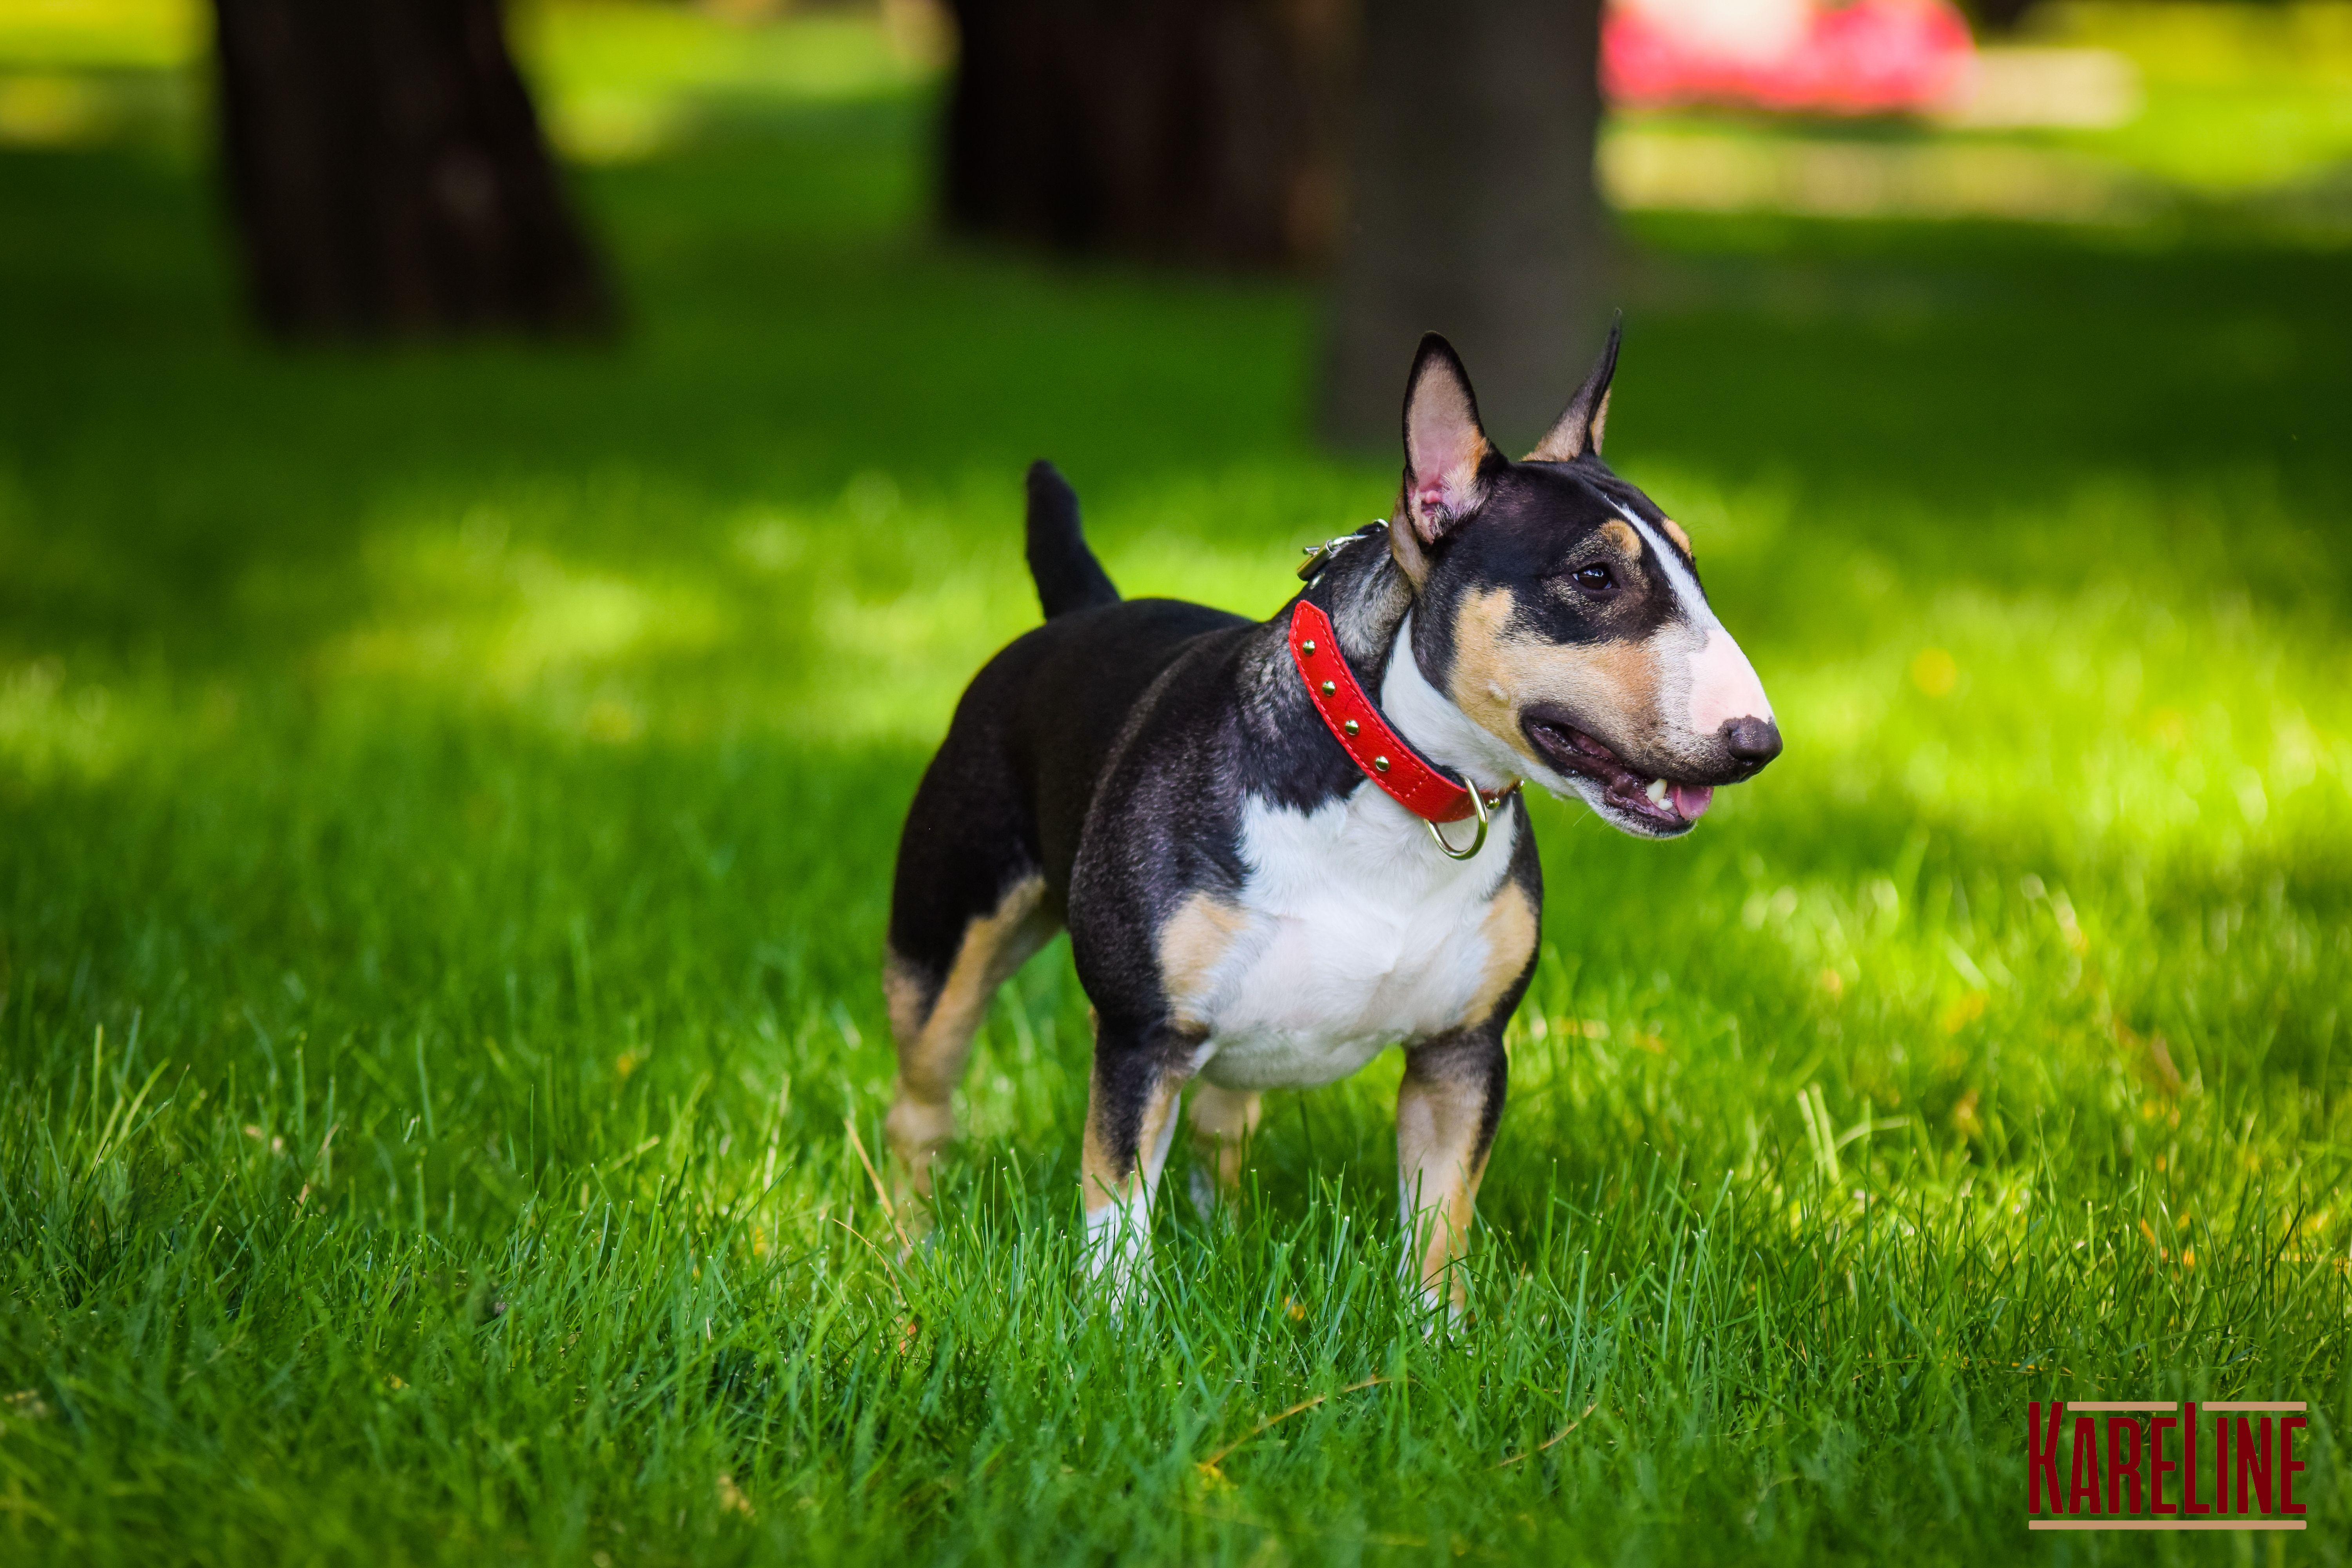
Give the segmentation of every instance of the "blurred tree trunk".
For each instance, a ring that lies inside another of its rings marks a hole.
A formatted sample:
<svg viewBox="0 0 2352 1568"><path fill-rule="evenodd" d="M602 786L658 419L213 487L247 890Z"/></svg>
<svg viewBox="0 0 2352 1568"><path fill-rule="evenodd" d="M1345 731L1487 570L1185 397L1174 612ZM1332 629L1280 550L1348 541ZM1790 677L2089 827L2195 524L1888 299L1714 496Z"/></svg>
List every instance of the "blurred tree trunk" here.
<svg viewBox="0 0 2352 1568"><path fill-rule="evenodd" d="M215 0L224 162L255 309L268 328L288 337L436 335L489 330L594 332L610 325L613 307L598 262L567 205L530 98L507 50L499 0Z"/></svg>
<svg viewBox="0 0 2352 1568"><path fill-rule="evenodd" d="M1444 331L1464 355L1490 431L1533 444L1580 381L1606 317L1606 238L1592 171L1600 108L1598 72L1600 0L1364 0L1349 218L1331 307L1321 414L1325 437L1344 446L1394 447L1405 375L1421 332Z"/></svg>
<svg viewBox="0 0 2352 1568"><path fill-rule="evenodd" d="M951 0L959 34L958 66L945 123L943 204L950 228L1071 251L1101 251L1182 263L1252 268L1294 268L1320 261L1330 245L1341 156L1339 114L1349 0Z"/></svg>

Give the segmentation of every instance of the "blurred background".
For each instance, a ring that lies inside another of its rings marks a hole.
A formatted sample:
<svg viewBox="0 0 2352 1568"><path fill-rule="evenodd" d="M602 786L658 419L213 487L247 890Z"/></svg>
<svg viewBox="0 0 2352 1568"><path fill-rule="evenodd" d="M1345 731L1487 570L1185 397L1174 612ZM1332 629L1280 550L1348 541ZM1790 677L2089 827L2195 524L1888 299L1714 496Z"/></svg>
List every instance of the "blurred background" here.
<svg viewBox="0 0 2352 1568"><path fill-rule="evenodd" d="M1601 0L1444 9L1386 0L1166 0L1114 6L1051 0L891 0L878 6L738 0L667 4L379 0L331 11L270 0L10 0L0 13L0 147L121 152L207 173L249 313L281 338L413 338L511 329L610 336L626 314L633 279L607 258L608 205L592 193L584 214L557 168L651 170L764 146L796 169L824 161L803 139L814 121L898 124L908 231L1188 270L1295 278L1322 286L1315 426L1343 447L1386 441L1397 340L1433 323L1462 339L1511 424L1546 415L1560 369L1645 273L1618 217L1669 213L2058 225L2152 238L2221 225L2321 246L2346 233L2347 16L2342 5L1979 2L1970 15L1946 0Z"/></svg>
<svg viewBox="0 0 2352 1568"><path fill-rule="evenodd" d="M0 586L26 692L53 686L64 646L163 654L347 620L335 658L387 660L406 616L459 613L412 582L417 527L452 508L511 556L561 490L627 553L706 537L732 564L672 614L633 574L604 638L715 649L747 618L717 606L761 573L823 597L858 579L858 559L938 525L989 563L990 587L952 615L931 598L964 578L926 551L901 609L920 632L875 639L909 679L860 682L858 709L941 718L949 677L988 640L935 640L992 605L991 635L1014 627L1006 475L1039 452L1064 458L1112 518L1113 542L1206 566L1197 544L1244 540L1252 562L1384 504L1376 457L1392 445L1401 365L1421 330L1454 336L1507 441L1540 430L1616 310L1631 312L1623 452L1784 499L1738 508L1747 523L1825 485L1914 510L1976 492L1997 510L2092 481L2168 484L2186 464L2240 497L2339 473L2327 449L2340 258L2352 243L2352 5L2302 4L1696 0L1439 8L1383 0L608 3L376 0L331 11L275 0L0 0L0 175L12 382L0 395ZM520 655L541 702L559 666L582 691L623 668L583 654ZM8 732L44 756L101 744L27 718ZM1197 539L1125 521L1174 504Z"/></svg>

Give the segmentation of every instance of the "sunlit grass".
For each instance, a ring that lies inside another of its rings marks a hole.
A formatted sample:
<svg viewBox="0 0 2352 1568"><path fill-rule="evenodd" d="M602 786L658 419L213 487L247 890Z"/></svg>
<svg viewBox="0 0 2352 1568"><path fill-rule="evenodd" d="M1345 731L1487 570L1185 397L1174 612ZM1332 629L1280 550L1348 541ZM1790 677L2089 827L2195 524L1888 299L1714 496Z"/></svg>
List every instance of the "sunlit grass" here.
<svg viewBox="0 0 2352 1568"><path fill-rule="evenodd" d="M14 67L91 68L102 69L180 68L193 65L210 42L206 9L194 0L12 0L0 13L0 59Z"/></svg>
<svg viewBox="0 0 2352 1568"><path fill-rule="evenodd" d="M2145 110L2129 122L2105 133L2077 139L2149 173L2213 195L2314 180L2352 162L2352 7L2324 2L2273 5L2105 4L2075 0L2049 7L2034 23L2037 37L2113 49L2132 61L2148 84Z"/></svg>

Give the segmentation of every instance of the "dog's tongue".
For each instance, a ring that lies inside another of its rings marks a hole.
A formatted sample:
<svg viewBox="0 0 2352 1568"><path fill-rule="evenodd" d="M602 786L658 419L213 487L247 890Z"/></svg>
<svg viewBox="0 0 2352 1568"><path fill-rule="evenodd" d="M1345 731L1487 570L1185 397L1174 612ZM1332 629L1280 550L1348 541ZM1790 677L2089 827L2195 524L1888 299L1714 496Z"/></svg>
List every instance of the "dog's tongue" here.
<svg viewBox="0 0 2352 1568"><path fill-rule="evenodd" d="M1677 784L1672 786L1672 798L1676 812L1687 821L1696 821L1706 812L1711 805L1714 791L1711 786L1696 786Z"/></svg>

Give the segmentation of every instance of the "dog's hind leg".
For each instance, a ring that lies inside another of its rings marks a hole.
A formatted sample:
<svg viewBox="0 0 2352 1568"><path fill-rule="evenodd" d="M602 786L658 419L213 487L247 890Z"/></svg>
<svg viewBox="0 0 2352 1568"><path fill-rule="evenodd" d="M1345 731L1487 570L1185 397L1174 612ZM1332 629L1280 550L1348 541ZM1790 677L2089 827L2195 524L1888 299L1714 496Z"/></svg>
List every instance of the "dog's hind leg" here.
<svg viewBox="0 0 2352 1568"><path fill-rule="evenodd" d="M1221 1202L1230 1201L1237 1194L1246 1154L1246 1146L1260 1120L1262 1097L1258 1092L1224 1089L1205 1081L1194 1086L1187 1108L1194 1161L1191 1174L1191 1197L1204 1220L1213 1215Z"/></svg>
<svg viewBox="0 0 2352 1568"><path fill-rule="evenodd" d="M984 671L960 704L955 721L916 790L902 831L894 875L883 984L900 1068L886 1130L895 1158L892 1182L912 1234L929 1228L934 1163L956 1131L952 1096L993 993L1059 928L1061 902L1049 892L1034 816L1004 741L1003 681Z"/></svg>
<svg viewBox="0 0 2352 1568"><path fill-rule="evenodd" d="M896 1157L894 1184L910 1232L929 1229L933 1163L956 1131L951 1095L966 1066L971 1043L994 993L1056 930L1059 922L1048 910L1043 877L1031 872L1013 879L991 907L966 919L952 943L923 942L914 928L925 922L896 921L884 968L884 987L900 1065L897 1090L885 1127Z"/></svg>

